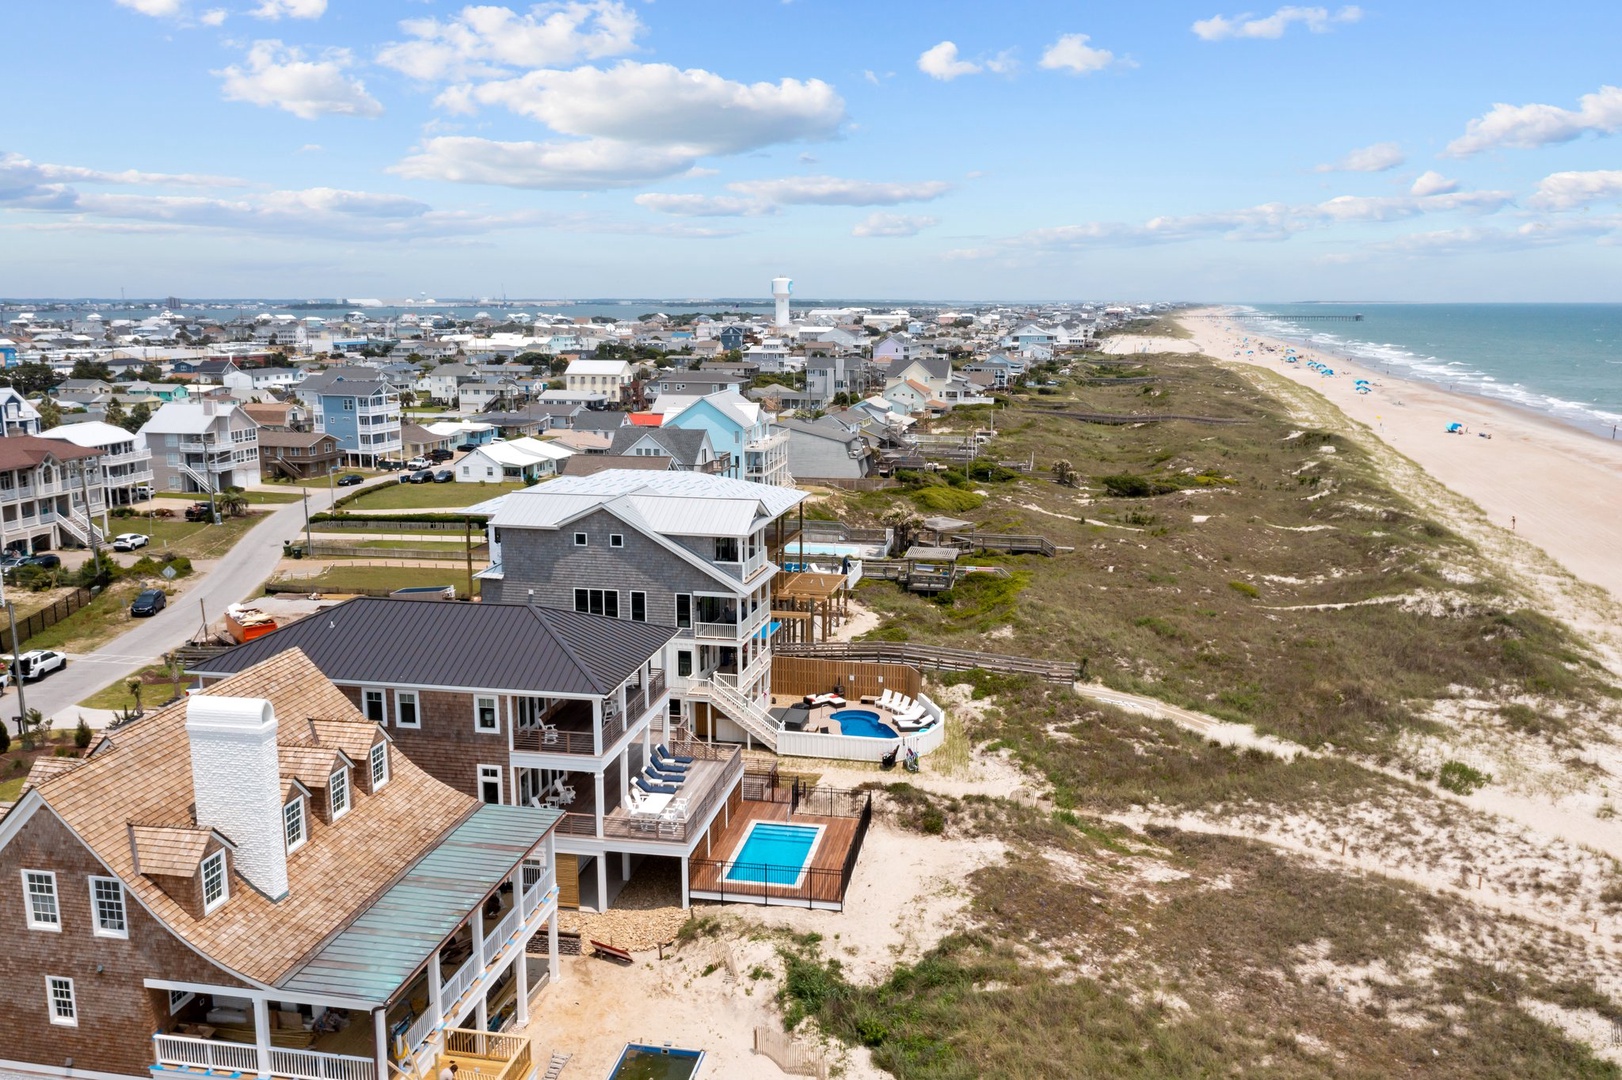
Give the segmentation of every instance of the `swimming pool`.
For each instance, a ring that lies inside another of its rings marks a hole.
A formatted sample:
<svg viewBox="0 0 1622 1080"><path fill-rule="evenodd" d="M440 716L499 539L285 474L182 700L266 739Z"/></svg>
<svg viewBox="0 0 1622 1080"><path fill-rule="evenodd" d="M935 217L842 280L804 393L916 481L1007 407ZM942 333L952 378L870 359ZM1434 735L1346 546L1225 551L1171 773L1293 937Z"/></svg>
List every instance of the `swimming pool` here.
<svg viewBox="0 0 1622 1080"><path fill-rule="evenodd" d="M794 825L755 820L725 871L724 877L726 881L798 886L823 831L823 826Z"/></svg>
<svg viewBox="0 0 1622 1080"><path fill-rule="evenodd" d="M690 1080L697 1075L704 1060L704 1052L700 1051L635 1044L627 1044L617 1064L609 1076L609 1080Z"/></svg>
<svg viewBox="0 0 1622 1080"><path fill-rule="evenodd" d="M882 723L877 712L863 709L845 709L831 714L830 719L839 723L841 735L880 738L898 738L897 731Z"/></svg>

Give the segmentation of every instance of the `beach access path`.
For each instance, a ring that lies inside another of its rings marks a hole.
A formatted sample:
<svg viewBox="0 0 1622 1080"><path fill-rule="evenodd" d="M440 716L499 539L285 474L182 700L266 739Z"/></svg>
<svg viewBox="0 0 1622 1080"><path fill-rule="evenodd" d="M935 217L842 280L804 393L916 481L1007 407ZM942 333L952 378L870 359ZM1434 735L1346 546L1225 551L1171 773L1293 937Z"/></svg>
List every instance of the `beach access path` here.
<svg viewBox="0 0 1622 1080"><path fill-rule="evenodd" d="M1412 461L1442 485L1477 504L1493 524L1542 549L1578 579L1606 589L1614 601L1622 602L1622 442L1601 438L1508 404L1448 390L1445 385L1387 374L1381 367L1258 334L1240 322L1189 318L1182 322L1207 356L1260 366L1320 393L1337 408ZM1336 371L1327 378L1302 363L1284 363L1284 349L1292 347L1303 357L1317 356ZM1353 387L1356 379L1369 379L1373 392L1359 395ZM1448 424L1463 424L1469 434L1448 434ZM1261 350L1258 341L1275 347L1274 353Z"/></svg>

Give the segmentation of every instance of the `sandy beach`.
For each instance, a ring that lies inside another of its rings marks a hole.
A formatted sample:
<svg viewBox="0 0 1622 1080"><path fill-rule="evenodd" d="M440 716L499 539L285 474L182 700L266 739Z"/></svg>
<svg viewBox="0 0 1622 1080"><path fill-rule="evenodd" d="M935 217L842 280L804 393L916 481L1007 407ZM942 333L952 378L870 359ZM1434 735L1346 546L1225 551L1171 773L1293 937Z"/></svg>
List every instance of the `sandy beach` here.
<svg viewBox="0 0 1622 1080"><path fill-rule="evenodd" d="M1622 602L1622 442L1603 439L1505 404L1447 390L1440 385L1388 375L1376 367L1261 335L1238 321L1186 317L1181 320L1206 355L1263 366L1316 391L1450 489L1476 503L1493 523L1540 547L1577 578L1605 589ZM1313 357L1334 370L1332 377L1307 366ZM1367 379L1372 389L1366 395L1354 389L1357 379ZM1291 347L1302 360L1292 364L1284 359ZM1449 424L1462 424L1467 433L1449 434ZM1189 315L1210 314L1221 309L1206 309Z"/></svg>

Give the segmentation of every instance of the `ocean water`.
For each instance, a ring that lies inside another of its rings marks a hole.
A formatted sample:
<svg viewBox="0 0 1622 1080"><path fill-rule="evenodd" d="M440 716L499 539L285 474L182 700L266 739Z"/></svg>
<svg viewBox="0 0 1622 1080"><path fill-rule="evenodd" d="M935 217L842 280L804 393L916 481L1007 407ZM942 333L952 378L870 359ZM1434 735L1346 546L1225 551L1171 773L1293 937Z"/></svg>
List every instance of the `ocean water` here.
<svg viewBox="0 0 1622 1080"><path fill-rule="evenodd" d="M1513 403L1602 436L1622 436L1622 304L1338 304L1250 305L1263 318L1236 323L1377 368L1392 376L1422 379L1446 385L1451 389ZM1362 322L1312 321L1301 316L1362 313Z"/></svg>

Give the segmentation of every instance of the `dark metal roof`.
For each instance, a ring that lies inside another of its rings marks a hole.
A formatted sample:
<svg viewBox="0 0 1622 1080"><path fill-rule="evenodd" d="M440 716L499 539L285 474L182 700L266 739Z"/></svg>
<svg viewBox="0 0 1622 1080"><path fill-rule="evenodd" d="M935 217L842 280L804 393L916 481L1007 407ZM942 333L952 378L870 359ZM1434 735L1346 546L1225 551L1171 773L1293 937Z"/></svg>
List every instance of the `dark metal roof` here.
<svg viewBox="0 0 1622 1080"><path fill-rule="evenodd" d="M503 805L482 805L381 895L374 904L333 938L316 955L278 985L289 991L336 994L377 1002L387 1001L510 873L544 837L562 815L559 811Z"/></svg>
<svg viewBox="0 0 1622 1080"><path fill-rule="evenodd" d="M677 633L676 628L528 605L364 598L352 599L199 663L194 672L208 676L233 674L293 647L301 649L326 677L335 682L454 687L548 695L606 695L645 665Z"/></svg>

